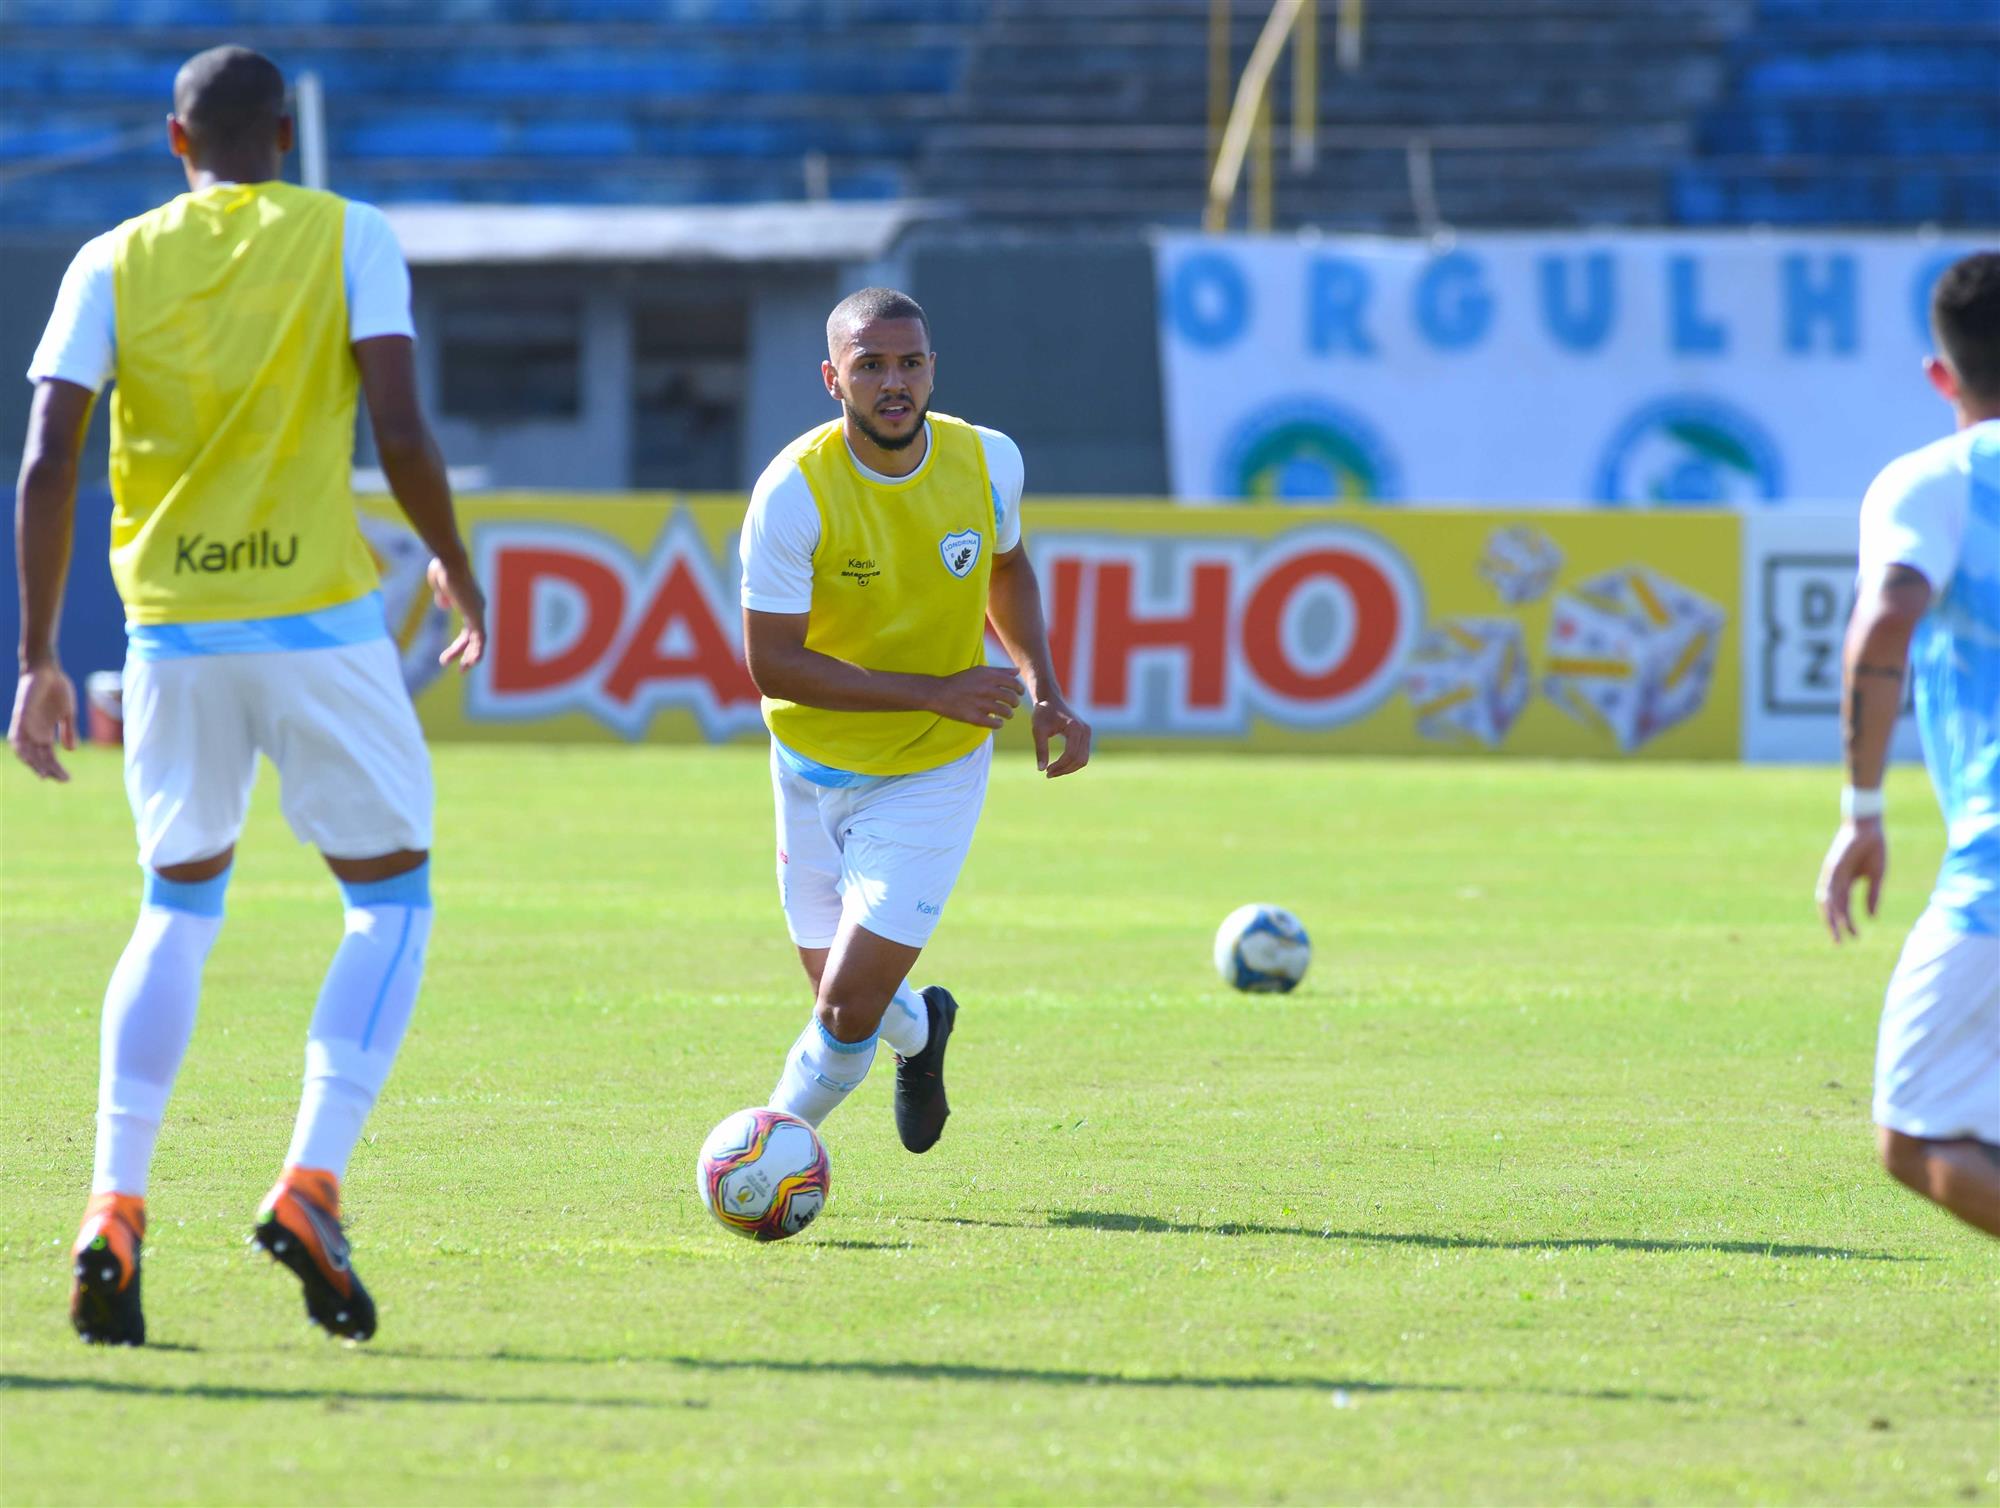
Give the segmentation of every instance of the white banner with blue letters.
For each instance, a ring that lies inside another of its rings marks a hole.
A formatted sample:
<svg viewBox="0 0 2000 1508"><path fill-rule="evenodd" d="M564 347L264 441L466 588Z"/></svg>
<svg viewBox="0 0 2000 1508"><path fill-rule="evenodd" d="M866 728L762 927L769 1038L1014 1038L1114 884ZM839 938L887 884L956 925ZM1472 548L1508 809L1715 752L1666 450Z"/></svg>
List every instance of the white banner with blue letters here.
<svg viewBox="0 0 2000 1508"><path fill-rule="evenodd" d="M1803 500L1852 507L1885 461L1950 430L1952 417L1923 378L1929 292L1945 265L2000 238L1994 236L1662 233L1476 233L1445 241L1166 236L1157 243L1164 397L1173 491L1185 501L1244 498L1607 506L1744 505Z"/></svg>

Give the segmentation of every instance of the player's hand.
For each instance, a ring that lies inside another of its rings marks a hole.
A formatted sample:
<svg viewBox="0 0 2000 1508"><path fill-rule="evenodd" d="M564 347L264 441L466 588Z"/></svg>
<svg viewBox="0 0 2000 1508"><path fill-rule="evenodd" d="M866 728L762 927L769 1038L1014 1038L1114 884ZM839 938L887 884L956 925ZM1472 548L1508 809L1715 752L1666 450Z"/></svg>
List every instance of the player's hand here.
<svg viewBox="0 0 2000 1508"><path fill-rule="evenodd" d="M1088 763L1091 747L1091 729L1059 695L1035 701L1031 721L1038 769L1052 779L1080 770ZM1054 737L1063 739L1063 752L1051 763L1050 758L1051 741Z"/></svg>
<svg viewBox="0 0 2000 1508"><path fill-rule="evenodd" d="M931 709L946 718L990 729L998 729L1012 716L1023 697L1024 688L1013 669L981 665L939 679L930 704Z"/></svg>
<svg viewBox="0 0 2000 1508"><path fill-rule="evenodd" d="M1872 918L1876 913L1887 866L1886 838L1880 817L1857 818L1843 825L1835 837L1824 862L1816 889L1819 908L1835 942L1858 935L1852 912L1852 890L1857 881L1867 881L1866 911Z"/></svg>
<svg viewBox="0 0 2000 1508"><path fill-rule="evenodd" d="M22 671L19 679L10 723L9 742L18 758L40 777L66 783L70 776L56 755L56 746L72 751L76 748L76 695L73 683L58 665L52 663Z"/></svg>
<svg viewBox="0 0 2000 1508"><path fill-rule="evenodd" d="M469 671L482 659L486 641L485 598L468 564L462 561L450 568L434 556L427 569L427 581L439 608L458 611L462 621L460 632L438 657L441 664L457 662L461 672Z"/></svg>

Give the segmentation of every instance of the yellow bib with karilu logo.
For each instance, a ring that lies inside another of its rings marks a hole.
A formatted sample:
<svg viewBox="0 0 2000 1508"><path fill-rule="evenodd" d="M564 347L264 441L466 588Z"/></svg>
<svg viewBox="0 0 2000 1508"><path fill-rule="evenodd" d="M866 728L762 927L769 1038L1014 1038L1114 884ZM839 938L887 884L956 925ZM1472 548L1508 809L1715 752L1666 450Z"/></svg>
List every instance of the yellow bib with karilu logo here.
<svg viewBox="0 0 2000 1508"><path fill-rule="evenodd" d="M130 622L144 624L265 618L308 612L354 600L377 587L377 572L358 525L350 481L359 378L349 344L343 261L345 201L331 194L269 182L215 186L183 196L118 228L115 256L115 383L111 430L112 570Z"/></svg>
<svg viewBox="0 0 2000 1508"><path fill-rule="evenodd" d="M984 663L986 614L995 530L994 501L983 447L973 425L935 412L929 416L929 453L913 476L891 483L865 476L854 462L838 420L808 434L788 448L817 502L821 521L805 647L873 670L947 676ZM762 705L767 724L778 741L812 761L866 775L896 775L936 768L972 751L990 736L989 730L924 712L858 712L821 709L767 698Z"/></svg>

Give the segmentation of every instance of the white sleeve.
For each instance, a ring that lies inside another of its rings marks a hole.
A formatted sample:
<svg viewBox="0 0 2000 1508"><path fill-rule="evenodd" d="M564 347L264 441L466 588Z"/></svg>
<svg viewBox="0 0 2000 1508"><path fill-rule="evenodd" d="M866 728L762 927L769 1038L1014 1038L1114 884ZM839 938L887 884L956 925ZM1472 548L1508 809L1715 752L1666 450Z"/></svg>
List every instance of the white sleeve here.
<svg viewBox="0 0 2000 1508"><path fill-rule="evenodd" d="M1864 498L1860 519L1859 567L1861 580L1874 581L1890 566L1903 565L1919 570L1936 594L1943 591L1955 572L1970 496L1969 476L1958 465L1940 464L1954 453L1925 450L1897 459L1880 474Z"/></svg>
<svg viewBox="0 0 2000 1508"><path fill-rule="evenodd" d="M818 505L802 472L792 460L783 457L768 467L757 483L743 525L740 547L742 567L741 604L752 611L792 614L809 612L812 604L813 558L821 535Z"/></svg>
<svg viewBox="0 0 2000 1508"><path fill-rule="evenodd" d="M411 313L411 284L407 265L386 217L372 205L348 200L345 210L343 253L343 271L348 310L350 343L383 336L416 336Z"/></svg>
<svg viewBox="0 0 2000 1508"><path fill-rule="evenodd" d="M26 373L29 382L58 379L97 391L115 375L115 278L113 233L106 233L86 243L73 259L62 280L51 317Z"/></svg>
<svg viewBox="0 0 2000 1508"><path fill-rule="evenodd" d="M995 554L1003 554L1015 548L1021 540L1020 511L1024 489L1025 470L1022 456L1016 444L1002 432L975 425L984 449L995 510Z"/></svg>

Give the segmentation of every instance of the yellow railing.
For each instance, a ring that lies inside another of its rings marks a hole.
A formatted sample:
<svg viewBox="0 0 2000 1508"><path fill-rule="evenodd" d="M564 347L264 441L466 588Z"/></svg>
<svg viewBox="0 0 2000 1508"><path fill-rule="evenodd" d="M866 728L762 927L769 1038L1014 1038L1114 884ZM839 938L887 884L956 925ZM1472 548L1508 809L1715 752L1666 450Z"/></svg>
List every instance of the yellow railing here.
<svg viewBox="0 0 2000 1508"><path fill-rule="evenodd" d="M1210 233L1226 229L1247 160L1250 168L1248 223L1253 231L1269 231L1273 222L1274 177L1271 81L1287 43L1291 44L1294 69L1289 159L1295 172L1310 172L1316 159L1319 81L1319 0L1275 0L1231 98L1231 0L1209 0L1209 115L1210 167L1204 225ZM1358 69L1365 0L1338 0L1336 53L1343 71Z"/></svg>

